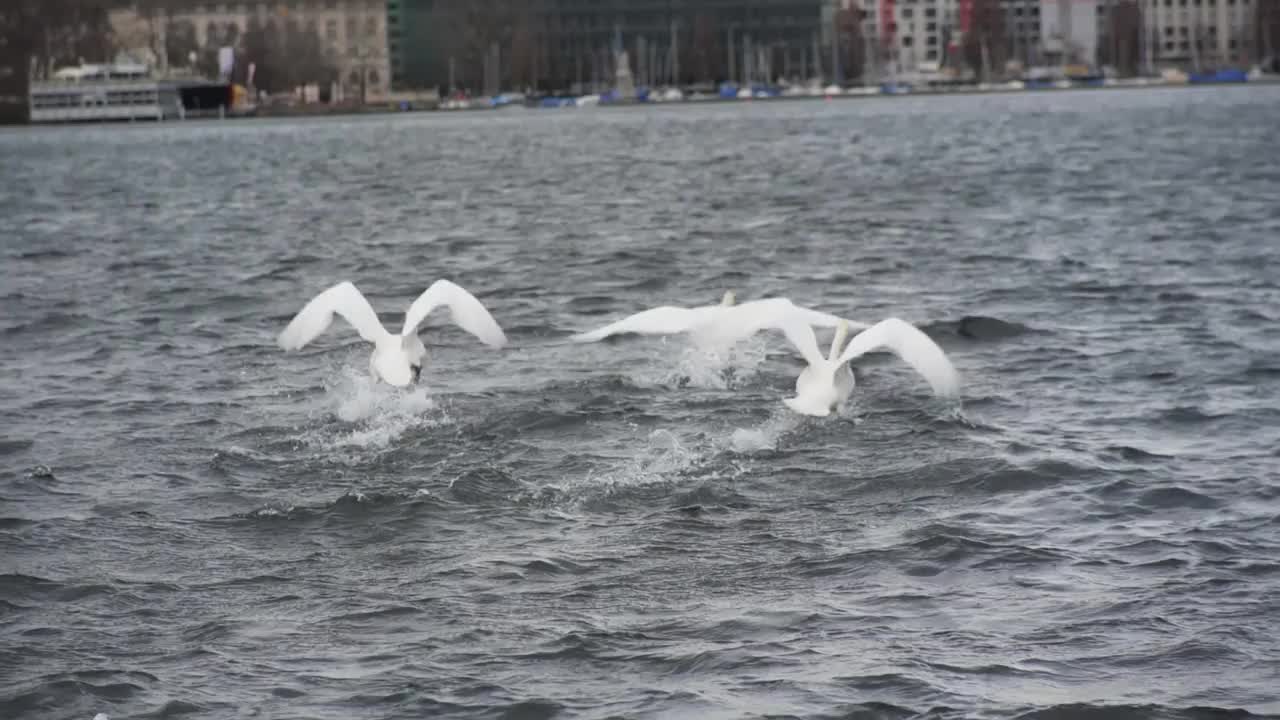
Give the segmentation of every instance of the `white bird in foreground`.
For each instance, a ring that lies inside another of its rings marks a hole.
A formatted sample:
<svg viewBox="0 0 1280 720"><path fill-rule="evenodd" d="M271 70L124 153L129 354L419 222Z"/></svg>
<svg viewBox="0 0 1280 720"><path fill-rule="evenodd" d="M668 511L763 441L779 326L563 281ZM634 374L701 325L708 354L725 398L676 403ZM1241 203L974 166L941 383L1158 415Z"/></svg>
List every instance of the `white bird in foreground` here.
<svg viewBox="0 0 1280 720"><path fill-rule="evenodd" d="M783 402L796 413L824 417L845 402L854 388L855 380L849 362L867 353L882 349L890 350L908 363L927 380L937 396L955 396L959 391L958 374L942 350L922 331L898 318L890 318L873 325L855 322L833 315L797 306L787 298L768 298L735 305L731 290L720 305L693 308L663 307L647 310L593 331L572 336L573 341L595 341L619 333L659 334L690 333L703 344L732 344L766 329L781 330L808 364L796 380L796 396ZM824 357L818 348L815 327L836 327L828 357ZM861 331L845 346L850 329Z"/></svg>
<svg viewBox="0 0 1280 720"><path fill-rule="evenodd" d="M734 291L726 291L720 304L689 308L673 306L663 306L643 311L592 331L573 335L569 338L576 342L595 342L617 334L628 333L658 335L690 333L697 344L704 346L731 345L768 326L775 326L782 317L794 317L813 326L822 327L835 327L842 321L861 330L869 325L846 320L834 315L798 306L785 298L769 298L749 301L736 306ZM726 313L733 315L739 322L719 322Z"/></svg>
<svg viewBox="0 0 1280 720"><path fill-rule="evenodd" d="M345 281L334 285L310 300L279 335L278 344L286 351L300 349L325 331L331 324L334 314L341 315L363 338L375 346L370 361L370 372L374 377L394 386L402 387L418 380L426 357L426 350L418 335L418 327L434 309L442 305L449 307L453 323L495 349L503 347L507 340L501 328L480 301L463 288L445 279L436 281L408 307L400 334L392 334L385 329L368 301L351 282Z"/></svg>
<svg viewBox="0 0 1280 720"><path fill-rule="evenodd" d="M881 349L888 349L905 361L928 381L935 394L941 397L953 397L959 394L959 377L953 365L938 345L919 329L897 318L888 318L858 333L840 352L850 328L843 321L838 325L827 357L821 354L812 327L801 318L793 315L770 320L767 327L781 330L808 364L796 380L796 396L782 401L792 410L801 414L822 417L844 404L854 388L855 379L848 363L869 352Z"/></svg>

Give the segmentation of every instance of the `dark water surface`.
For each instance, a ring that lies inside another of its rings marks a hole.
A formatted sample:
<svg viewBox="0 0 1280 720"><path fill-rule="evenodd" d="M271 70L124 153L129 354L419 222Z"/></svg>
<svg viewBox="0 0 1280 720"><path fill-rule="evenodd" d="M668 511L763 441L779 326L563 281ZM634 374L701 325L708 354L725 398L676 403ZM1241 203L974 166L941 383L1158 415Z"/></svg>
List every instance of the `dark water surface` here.
<svg viewBox="0 0 1280 720"><path fill-rule="evenodd" d="M579 111L34 129L0 132L0 373L0 718L261 718L1218 717L1280 713L1280 89L1249 87ZM576 347L563 338L652 304L712 304L729 288L743 300L772 294L865 321L896 315L924 327L949 353L965 381L961 410L937 400L904 364L882 353L860 361L855 407L841 417L799 420L783 407L801 363L781 338L758 336L723 373L675 339L634 338ZM360 285L389 324L438 276L476 292L507 331L512 344L495 353L438 317L422 336L433 354L423 389L394 392L366 380L368 349L342 321L300 354L280 352L273 338L310 296L342 278Z"/></svg>

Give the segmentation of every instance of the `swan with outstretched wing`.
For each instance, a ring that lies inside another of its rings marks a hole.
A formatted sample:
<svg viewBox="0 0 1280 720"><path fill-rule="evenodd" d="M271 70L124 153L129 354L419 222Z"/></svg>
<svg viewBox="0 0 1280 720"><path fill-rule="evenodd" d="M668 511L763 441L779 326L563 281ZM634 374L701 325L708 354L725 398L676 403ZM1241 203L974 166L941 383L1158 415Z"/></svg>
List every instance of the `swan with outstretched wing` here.
<svg viewBox="0 0 1280 720"><path fill-rule="evenodd" d="M435 282L414 301L407 310L401 332L394 334L386 330L366 298L351 282L345 281L328 288L308 302L277 337L278 346L287 351L301 349L329 328L335 315L343 317L364 340L375 345L370 360L370 371L373 377L394 386L402 387L418 381L426 358L426 349L418 335L418 328L432 311L442 306L449 308L451 321L493 349L504 347L507 340L501 328L481 302L465 289L443 278Z"/></svg>

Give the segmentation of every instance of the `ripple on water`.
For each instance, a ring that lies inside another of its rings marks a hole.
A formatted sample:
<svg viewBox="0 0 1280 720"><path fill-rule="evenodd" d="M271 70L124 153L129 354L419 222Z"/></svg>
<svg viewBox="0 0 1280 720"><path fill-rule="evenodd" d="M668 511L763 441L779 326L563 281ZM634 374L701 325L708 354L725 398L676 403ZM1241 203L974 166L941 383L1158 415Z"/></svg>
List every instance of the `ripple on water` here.
<svg viewBox="0 0 1280 720"><path fill-rule="evenodd" d="M1280 581L1274 465L1276 306L1274 189L1274 111L1280 88L1239 87L674 106L97 127L0 133L0 216L7 220L1 266L0 501L0 718L439 717L1186 718L1277 715L1274 603ZM838 418L798 419L784 408L802 361L778 332L711 354L680 335L572 343L565 337L652 306L714 304L728 288L745 298L778 296L857 319L908 318L937 341L963 374L962 407L935 402L909 367L887 352L862 359L854 402ZM423 386L398 391L369 381L368 348L342 319L300 353L280 352L274 338L307 298L340 279L356 281L393 328L411 298L439 276L475 291L508 333L509 345L491 351L438 314L423 335L432 359Z"/></svg>

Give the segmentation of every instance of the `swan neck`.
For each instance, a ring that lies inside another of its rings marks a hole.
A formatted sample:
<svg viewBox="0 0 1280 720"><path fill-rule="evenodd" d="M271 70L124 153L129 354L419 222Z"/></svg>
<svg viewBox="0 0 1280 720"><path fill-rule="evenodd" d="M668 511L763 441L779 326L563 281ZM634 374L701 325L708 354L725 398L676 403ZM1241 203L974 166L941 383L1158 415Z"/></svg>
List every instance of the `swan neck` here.
<svg viewBox="0 0 1280 720"><path fill-rule="evenodd" d="M832 363L836 361L848 335L848 325L846 321L841 320L836 329L829 352L828 360Z"/></svg>

